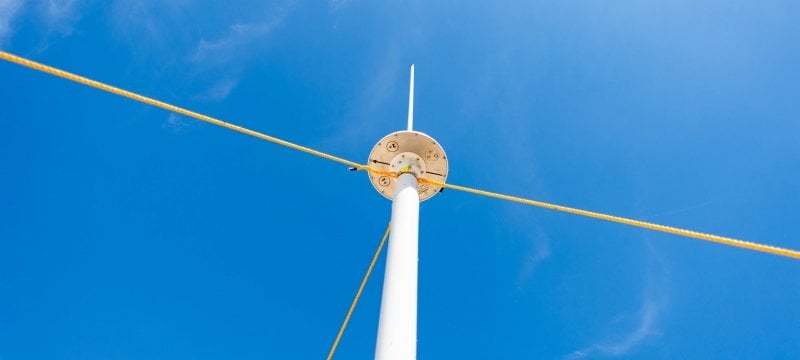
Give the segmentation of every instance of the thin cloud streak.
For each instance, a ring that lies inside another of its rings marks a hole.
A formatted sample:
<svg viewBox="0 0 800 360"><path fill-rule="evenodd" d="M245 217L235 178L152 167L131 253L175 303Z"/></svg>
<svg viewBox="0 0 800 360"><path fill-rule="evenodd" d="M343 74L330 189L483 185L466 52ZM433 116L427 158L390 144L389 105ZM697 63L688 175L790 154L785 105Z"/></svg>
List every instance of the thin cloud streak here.
<svg viewBox="0 0 800 360"><path fill-rule="evenodd" d="M223 65L237 59L244 50L249 46L265 37L280 24L283 18L278 18L264 23L248 24L243 24L239 23L231 25L227 34L218 40L212 41L201 40L197 46L192 57L192 62L199 64L208 66Z"/></svg>
<svg viewBox="0 0 800 360"><path fill-rule="evenodd" d="M328 2L329 8L330 10L335 12L336 11L340 10L348 6L352 1L350 0L329 0Z"/></svg>
<svg viewBox="0 0 800 360"><path fill-rule="evenodd" d="M665 216L678 214L681 213L705 207L715 202L711 200L706 201L691 205L672 210L669 210L657 213L653 215L649 215L648 218L652 219Z"/></svg>
<svg viewBox="0 0 800 360"><path fill-rule="evenodd" d="M407 94L407 80L406 65L401 63L400 53L397 46L390 42L386 47L381 48L381 53L366 72L370 75L366 77L363 90L357 95L353 104L357 105L346 111L345 116L336 120L340 124L337 128L322 144L326 147L337 147L344 148L358 144L357 140L365 138L365 136L386 131L376 129L402 129L406 124L405 113L394 118L386 118L379 115L394 93ZM407 95L394 98L406 104Z"/></svg>
<svg viewBox="0 0 800 360"><path fill-rule="evenodd" d="M40 4L39 11L47 28L48 32L55 33L59 33L63 35L70 35L73 31L74 25L80 18L78 11L78 0L49 0Z"/></svg>
<svg viewBox="0 0 800 360"><path fill-rule="evenodd" d="M531 248L524 259L521 269L518 276L518 288L522 288L534 274L536 267L550 256L550 247L546 237L541 237L535 240L531 240Z"/></svg>
<svg viewBox="0 0 800 360"><path fill-rule="evenodd" d="M238 79L230 78L224 78L215 84L205 92L195 97L195 98L199 100L212 101L218 101L223 100L229 96L229 95L238 83Z"/></svg>
<svg viewBox="0 0 800 360"><path fill-rule="evenodd" d="M517 275L517 290L523 290L527 287L534 275L536 268L543 262L550 257L551 253L549 237L538 223L532 223L529 218L516 208L512 208L507 217L517 229L528 228L528 232L519 235L526 239L525 249L520 268Z"/></svg>
<svg viewBox="0 0 800 360"><path fill-rule="evenodd" d="M25 0L0 0L0 47L4 47L6 43L13 33L13 28L14 22L25 4Z"/></svg>
<svg viewBox="0 0 800 360"><path fill-rule="evenodd" d="M654 328L661 312L661 307L658 302L652 299L646 299L639 312L638 321L638 325L630 332L615 340L605 340L594 344L586 348L577 351L564 358L570 360L582 359L589 356L597 354L608 356L619 356L627 354L652 335L656 334Z"/></svg>
<svg viewBox="0 0 800 360"><path fill-rule="evenodd" d="M203 93L197 96L198 99L213 101L218 101L226 99L237 85L248 60L253 56L254 49L262 49L258 45L266 40L275 29L279 28L288 16L295 2L290 2L274 11L272 17L266 21L250 23L244 23L238 22L231 25L226 34L219 38L211 41L203 39L199 41L190 57L190 61L198 71L215 73L224 72L221 80L216 81L214 85Z"/></svg>
<svg viewBox="0 0 800 360"><path fill-rule="evenodd" d="M571 360L584 358L591 355L598 354L609 356L619 356L627 354L651 335L655 333L653 329L660 313L660 306L655 302L651 300L646 300L642 306L639 316L638 325L635 329L618 340L597 343L589 347L575 352L566 358Z"/></svg>
<svg viewBox="0 0 800 360"><path fill-rule="evenodd" d="M159 64L160 72L180 74L208 87L195 92L188 96L201 101L223 101L235 90L246 67L259 52L263 52L266 43L273 31L281 26L294 8L294 0L273 4L268 4L258 9L253 9L248 15L252 20L233 19L228 26L215 35L200 35L196 27L190 23L191 16L199 10L193 1L177 0L165 2L156 2L141 0L115 0L109 8L111 21L116 36L131 46L134 60L152 57L148 62Z"/></svg>
<svg viewBox="0 0 800 360"><path fill-rule="evenodd" d="M564 358L568 360L582 359L592 355L615 356L627 355L651 337L660 334L657 330L658 321L663 317L669 298L667 289L670 274L664 262L657 254L650 241L645 240L649 259L647 284L644 290L644 300L637 314L636 326L630 331L621 335L615 334L608 335L606 338L580 350L575 351Z"/></svg>
<svg viewBox="0 0 800 360"><path fill-rule="evenodd" d="M173 0L160 2L145 0L115 0L108 7L108 19L113 36L129 47L129 54L134 64L139 63L152 73L171 72L177 69L185 69L185 55L193 46L195 29L188 15L192 13L192 2L185 0Z"/></svg>
<svg viewBox="0 0 800 360"><path fill-rule="evenodd" d="M169 129L174 133L177 134L181 133L184 129L191 125L190 123L185 121L185 118L182 116L174 113L170 113L165 123L162 124L162 128Z"/></svg>
<svg viewBox="0 0 800 360"><path fill-rule="evenodd" d="M74 31L75 26L80 19L79 11L81 0L48 0L40 3L36 10L38 16L44 29L45 36L35 50L38 53L42 53L48 50L51 45L55 42L54 38L62 38L70 36Z"/></svg>

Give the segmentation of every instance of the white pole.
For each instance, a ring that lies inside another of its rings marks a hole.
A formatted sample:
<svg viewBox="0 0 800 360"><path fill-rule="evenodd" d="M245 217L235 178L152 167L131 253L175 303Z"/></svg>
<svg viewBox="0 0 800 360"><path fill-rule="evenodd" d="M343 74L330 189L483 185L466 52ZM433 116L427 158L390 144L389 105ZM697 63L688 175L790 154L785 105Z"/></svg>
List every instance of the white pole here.
<svg viewBox="0 0 800 360"><path fill-rule="evenodd" d="M413 118L414 96L414 66L412 63L410 71L410 81L409 98L408 121L408 131L413 131Z"/></svg>
<svg viewBox="0 0 800 360"><path fill-rule="evenodd" d="M418 229L419 219L419 196L417 190L417 179L413 173L403 173L397 180L392 206L391 227L384 280L375 360L416 360L417 332Z"/></svg>

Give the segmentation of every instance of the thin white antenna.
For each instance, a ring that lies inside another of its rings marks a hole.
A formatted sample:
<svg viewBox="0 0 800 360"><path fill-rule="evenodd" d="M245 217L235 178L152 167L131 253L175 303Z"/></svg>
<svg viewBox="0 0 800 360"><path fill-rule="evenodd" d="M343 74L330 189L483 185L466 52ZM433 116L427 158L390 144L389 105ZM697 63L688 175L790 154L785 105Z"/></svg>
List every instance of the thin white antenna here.
<svg viewBox="0 0 800 360"><path fill-rule="evenodd" d="M407 130L412 132L413 128L413 122L414 88L414 64L412 64L410 70L410 82L409 97L408 120L408 126Z"/></svg>

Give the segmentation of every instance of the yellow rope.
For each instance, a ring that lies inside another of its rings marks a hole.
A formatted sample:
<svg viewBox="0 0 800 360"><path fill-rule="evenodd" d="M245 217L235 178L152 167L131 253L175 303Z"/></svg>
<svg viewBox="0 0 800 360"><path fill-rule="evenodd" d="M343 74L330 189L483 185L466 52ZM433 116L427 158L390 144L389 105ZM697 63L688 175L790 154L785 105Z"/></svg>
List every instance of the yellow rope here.
<svg viewBox="0 0 800 360"><path fill-rule="evenodd" d="M0 59L14 63L69 80L147 104L226 128L296 150L330 160L362 170L369 170L369 167L338 157L255 131L208 116L157 100L109 85L58 69L8 53L0 51Z"/></svg>
<svg viewBox="0 0 800 360"><path fill-rule="evenodd" d="M800 251L793 250L714 235L662 225L605 214L532 200L486 191L450 184L434 181L421 179L421 182L479 195L515 202L573 214L615 222L647 229L715 242L727 245L793 258L800 259Z"/></svg>
<svg viewBox="0 0 800 360"><path fill-rule="evenodd" d="M0 51L0 59L14 63L121 96L226 128L296 150L353 167L358 170L364 170L379 174L385 174L385 172L316 150L296 144L208 116L93 80L36 62L5 52ZM425 183L490 197L526 204L604 220L685 236L768 253L800 259L800 252L792 250L734 239L635 220L532 200L450 184L424 179L419 179L420 183ZM393 176L397 173L387 173Z"/></svg>
<svg viewBox="0 0 800 360"><path fill-rule="evenodd" d="M351 316L359 300L363 290L380 255L390 231L391 223L387 228L374 255L372 260L353 300L331 348L327 357L327 360L331 360L332 359Z"/></svg>

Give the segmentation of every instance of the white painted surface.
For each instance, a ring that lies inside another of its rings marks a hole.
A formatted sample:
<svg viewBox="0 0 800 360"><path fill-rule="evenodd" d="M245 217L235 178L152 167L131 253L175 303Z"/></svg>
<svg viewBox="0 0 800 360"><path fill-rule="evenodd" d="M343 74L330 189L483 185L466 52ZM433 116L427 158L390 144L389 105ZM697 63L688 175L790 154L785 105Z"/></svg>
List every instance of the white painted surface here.
<svg viewBox="0 0 800 360"><path fill-rule="evenodd" d="M410 73L410 81L409 98L408 121L408 126L407 131L413 131L413 121L414 99L414 66L412 63Z"/></svg>
<svg viewBox="0 0 800 360"><path fill-rule="evenodd" d="M385 272L375 359L380 360L416 360L417 330L418 235L419 213L419 197L417 191L417 179L413 174L404 173L397 180L392 207L391 227Z"/></svg>

